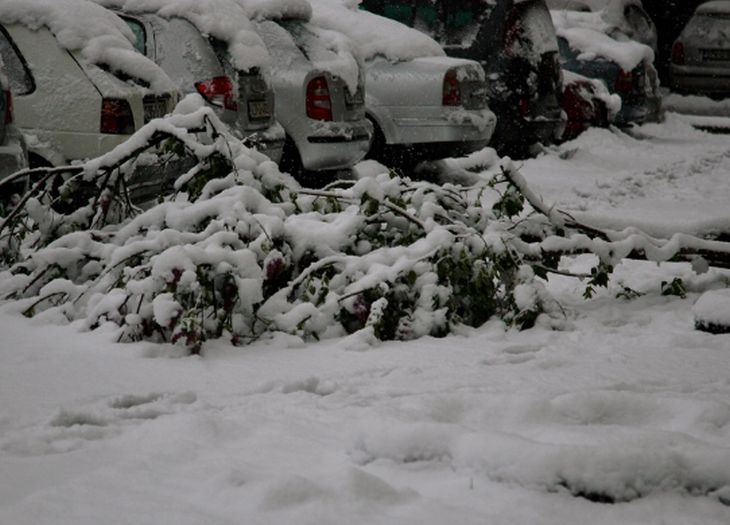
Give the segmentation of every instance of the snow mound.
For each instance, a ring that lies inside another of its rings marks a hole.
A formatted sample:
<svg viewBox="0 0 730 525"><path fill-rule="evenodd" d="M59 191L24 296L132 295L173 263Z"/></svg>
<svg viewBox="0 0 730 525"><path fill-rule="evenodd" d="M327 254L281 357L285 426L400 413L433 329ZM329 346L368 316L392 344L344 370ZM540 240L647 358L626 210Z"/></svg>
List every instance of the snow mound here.
<svg viewBox="0 0 730 525"><path fill-rule="evenodd" d="M730 333L730 289L722 289L705 292L694 305L692 310L694 315L695 323L696 328L713 333Z"/></svg>
<svg viewBox="0 0 730 525"><path fill-rule="evenodd" d="M121 19L108 10L87 0L4 0L0 4L0 22L7 25L18 24L24 25L32 29L46 26L55 35L61 46L70 51L78 51L84 59L97 66L106 66L147 82L155 92L176 92L175 85L158 66L135 50L133 45L134 37L131 31Z"/></svg>

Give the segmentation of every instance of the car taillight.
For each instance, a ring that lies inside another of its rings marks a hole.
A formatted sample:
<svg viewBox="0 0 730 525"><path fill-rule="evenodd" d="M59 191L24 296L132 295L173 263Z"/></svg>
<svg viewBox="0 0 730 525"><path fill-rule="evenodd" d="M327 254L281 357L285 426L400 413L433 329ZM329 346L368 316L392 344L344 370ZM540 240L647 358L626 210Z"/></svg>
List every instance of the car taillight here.
<svg viewBox="0 0 730 525"><path fill-rule="evenodd" d="M526 97L524 97L519 100L519 107L520 115L524 118L529 116L530 110L530 99Z"/></svg>
<svg viewBox="0 0 730 525"><path fill-rule="evenodd" d="M132 134L135 130L133 114L128 101L123 99L107 98L103 98L102 103L100 125L100 132L108 134Z"/></svg>
<svg viewBox="0 0 730 525"><path fill-rule="evenodd" d="M6 111L5 114L5 124L11 124L13 121L13 101L11 92L7 89L5 92Z"/></svg>
<svg viewBox="0 0 730 525"><path fill-rule="evenodd" d="M684 46L681 41L678 41L673 44L672 48L671 59L672 63L679 65L683 65L685 62L685 55Z"/></svg>
<svg viewBox="0 0 730 525"><path fill-rule="evenodd" d="M234 86L232 80L226 76L218 76L204 81L196 82L195 87L199 94L210 104L237 112L238 106L234 91Z"/></svg>
<svg viewBox="0 0 730 525"><path fill-rule="evenodd" d="M324 76L319 76L314 78L308 83L306 91L306 113L309 118L324 121L333 121L331 98L327 81Z"/></svg>
<svg viewBox="0 0 730 525"><path fill-rule="evenodd" d="M462 96L460 84L455 70L449 70L444 77L442 97L442 105L447 106L458 106L462 105Z"/></svg>
<svg viewBox="0 0 730 525"><path fill-rule="evenodd" d="M615 91L620 92L631 92L634 87L634 76L632 72L628 71L620 70L616 79L615 84Z"/></svg>

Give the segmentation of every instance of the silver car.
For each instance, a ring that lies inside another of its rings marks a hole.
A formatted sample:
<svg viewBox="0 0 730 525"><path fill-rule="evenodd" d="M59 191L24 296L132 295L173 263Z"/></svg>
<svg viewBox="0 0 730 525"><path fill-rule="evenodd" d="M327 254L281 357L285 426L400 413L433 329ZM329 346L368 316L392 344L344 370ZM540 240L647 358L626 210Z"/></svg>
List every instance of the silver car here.
<svg viewBox="0 0 730 525"><path fill-rule="evenodd" d="M288 134L280 167L296 176L308 171L337 170L349 168L363 158L368 151L373 127L365 117L364 79L354 58L345 51L331 49L329 40L322 38L316 27L303 19L259 20L253 24L272 56L272 79L277 99L276 116ZM342 68L344 62L350 66Z"/></svg>
<svg viewBox="0 0 730 525"><path fill-rule="evenodd" d="M183 93L199 93L206 101L246 144L263 152L276 162L280 160L284 142L284 130L274 119L274 92L258 68L252 68L247 71L235 70L227 50L227 44L212 37L206 37L188 20L176 17L166 18L150 13L123 13L122 17L135 34L135 47L158 64L178 86Z"/></svg>
<svg viewBox="0 0 730 525"><path fill-rule="evenodd" d="M469 153L487 146L496 125L496 116L487 108L487 82L483 68L476 61L447 57L439 45L426 35L403 24L368 12L348 7L339 0L311 0L314 22L320 26L341 32L354 40L364 54L366 78L366 105L367 115L374 125L374 136L369 156L387 164L402 166L422 160L429 160Z"/></svg>
<svg viewBox="0 0 730 525"><path fill-rule="evenodd" d="M3 72L3 66L0 60L0 181L9 175L27 167L27 151L24 138L14 124L14 120L12 104L12 95ZM16 188L0 188L0 202L5 200Z"/></svg>
<svg viewBox="0 0 730 525"><path fill-rule="evenodd" d="M670 69L671 87L676 92L699 94L721 97L730 95L730 1L712 1L700 5L692 18L673 45Z"/></svg>

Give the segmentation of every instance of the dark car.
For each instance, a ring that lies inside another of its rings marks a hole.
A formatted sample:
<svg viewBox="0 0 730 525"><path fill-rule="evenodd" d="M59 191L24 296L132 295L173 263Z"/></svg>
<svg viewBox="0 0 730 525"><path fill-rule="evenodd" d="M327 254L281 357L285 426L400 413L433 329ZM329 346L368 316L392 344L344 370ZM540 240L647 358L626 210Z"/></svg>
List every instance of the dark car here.
<svg viewBox="0 0 730 525"><path fill-rule="evenodd" d="M554 28L544 0L499 0L492 2L477 0L363 0L362 6L368 10L399 21L424 32L438 41L449 55L478 61L485 69L489 83L489 105L499 119L491 144L505 152L519 151L536 142L550 143L562 135L565 123L560 105L561 73L558 58L558 48Z"/></svg>
<svg viewBox="0 0 730 525"><path fill-rule="evenodd" d="M590 60L582 60L582 52L571 47L567 40L561 37L559 40L561 52L561 60L563 68L590 78L603 80L610 92L620 96L622 102L621 109L614 122L619 125L627 125L633 123L643 123L649 113L649 102L647 97L645 64L642 62L632 69L628 70L623 69L619 64L605 57L597 57Z"/></svg>
<svg viewBox="0 0 730 525"><path fill-rule="evenodd" d="M673 45L670 72L672 90L681 93L705 95L720 98L730 96L730 1L712 1L700 5L692 18Z"/></svg>

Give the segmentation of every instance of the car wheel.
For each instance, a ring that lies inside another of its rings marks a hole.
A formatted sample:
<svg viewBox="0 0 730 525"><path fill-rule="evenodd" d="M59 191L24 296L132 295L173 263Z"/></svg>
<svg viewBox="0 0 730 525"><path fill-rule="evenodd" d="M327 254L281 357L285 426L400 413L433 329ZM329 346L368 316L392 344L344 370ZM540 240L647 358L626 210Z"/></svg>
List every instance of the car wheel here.
<svg viewBox="0 0 730 525"><path fill-rule="evenodd" d="M287 134L285 138L281 159L279 163L279 168L281 172L289 173L293 177L298 180L301 178L305 171L302 162L298 149L292 138Z"/></svg>

